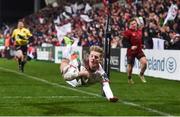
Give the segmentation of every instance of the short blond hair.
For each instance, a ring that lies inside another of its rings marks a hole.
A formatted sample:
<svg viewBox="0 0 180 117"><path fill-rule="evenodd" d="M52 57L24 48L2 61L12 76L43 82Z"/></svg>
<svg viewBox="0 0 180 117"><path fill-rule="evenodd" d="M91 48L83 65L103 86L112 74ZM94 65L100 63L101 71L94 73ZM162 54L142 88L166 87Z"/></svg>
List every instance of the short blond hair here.
<svg viewBox="0 0 180 117"><path fill-rule="evenodd" d="M101 55L101 59L103 56L103 49L99 46L91 46L90 49L90 53L92 51L99 52Z"/></svg>

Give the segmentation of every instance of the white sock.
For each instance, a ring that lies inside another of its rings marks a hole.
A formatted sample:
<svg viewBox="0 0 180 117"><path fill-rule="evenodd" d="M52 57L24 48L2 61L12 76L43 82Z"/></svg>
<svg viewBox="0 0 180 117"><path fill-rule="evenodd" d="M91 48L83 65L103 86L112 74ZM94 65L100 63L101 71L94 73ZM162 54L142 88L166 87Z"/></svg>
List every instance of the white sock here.
<svg viewBox="0 0 180 117"><path fill-rule="evenodd" d="M109 99L114 97L110 87L109 84L109 82L103 82L103 90L107 99L109 100Z"/></svg>

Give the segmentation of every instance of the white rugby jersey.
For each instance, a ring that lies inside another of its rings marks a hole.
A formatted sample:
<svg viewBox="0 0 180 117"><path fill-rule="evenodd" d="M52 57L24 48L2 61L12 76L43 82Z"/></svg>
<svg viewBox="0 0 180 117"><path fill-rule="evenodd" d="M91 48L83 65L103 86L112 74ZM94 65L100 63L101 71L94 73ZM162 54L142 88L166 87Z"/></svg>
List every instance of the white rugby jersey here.
<svg viewBox="0 0 180 117"><path fill-rule="evenodd" d="M91 84L96 82L105 81L103 80L109 81L109 79L108 79L106 74L101 65L102 64L99 64L99 68L94 72L91 72L90 78L82 78L84 77L78 78L82 80L82 82L86 84L86 83ZM74 60L70 62L70 64L77 68L79 71L87 70L88 72L87 68L86 68L84 63L81 63L77 61L79 60Z"/></svg>

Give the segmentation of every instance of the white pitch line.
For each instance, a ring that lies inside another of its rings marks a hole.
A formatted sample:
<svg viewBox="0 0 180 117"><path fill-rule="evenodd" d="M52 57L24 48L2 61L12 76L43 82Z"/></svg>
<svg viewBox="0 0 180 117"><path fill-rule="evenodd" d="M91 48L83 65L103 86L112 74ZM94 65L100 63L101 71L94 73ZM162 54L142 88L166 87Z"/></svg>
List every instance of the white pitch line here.
<svg viewBox="0 0 180 117"><path fill-rule="evenodd" d="M65 98L68 99L66 98L72 99L76 98L80 99L78 98L89 99L96 98L96 97L82 96L77 96L71 95L73 96L1 96L0 99L38 99L36 98L45 99L60 99Z"/></svg>
<svg viewBox="0 0 180 117"><path fill-rule="evenodd" d="M75 91L81 93L94 96L99 97L103 97L97 94L84 91L69 87L64 86L57 83L53 83L43 79L33 76L26 74L16 71L13 70L0 67L1 70L3 70L17 74L23 76L28 77L28 78L36 80L50 85L63 88Z"/></svg>
<svg viewBox="0 0 180 117"><path fill-rule="evenodd" d="M36 80L50 85L66 89L75 91L81 93L93 96L100 97L102 98L102 96L98 94L93 93L84 91L77 89L61 85L57 83L53 83L46 80L42 79L38 77L33 76L26 74L20 72L5 68L1 67L0 68L0 69L6 71L10 72L23 76L28 77L28 78ZM123 104L139 108L143 110L147 110L145 111L156 113L162 116L174 116L170 114L165 112L159 111L158 110L146 107L132 102L129 102L121 100L119 102L123 103Z"/></svg>

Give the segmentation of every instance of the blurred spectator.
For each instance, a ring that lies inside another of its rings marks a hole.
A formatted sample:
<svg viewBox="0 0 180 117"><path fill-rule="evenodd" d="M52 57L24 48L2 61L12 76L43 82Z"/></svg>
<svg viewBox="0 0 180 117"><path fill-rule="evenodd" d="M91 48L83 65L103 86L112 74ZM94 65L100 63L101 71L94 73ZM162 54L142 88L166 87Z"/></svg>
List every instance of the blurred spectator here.
<svg viewBox="0 0 180 117"><path fill-rule="evenodd" d="M3 34L0 34L0 46L4 46L5 42L5 40Z"/></svg>
<svg viewBox="0 0 180 117"><path fill-rule="evenodd" d="M116 36L112 38L111 43L111 48L116 48L120 47L120 40L119 42L120 38L117 36Z"/></svg>
<svg viewBox="0 0 180 117"><path fill-rule="evenodd" d="M7 35L6 33L5 40L5 57L9 59L11 58L10 54L11 44L11 38L9 32Z"/></svg>
<svg viewBox="0 0 180 117"><path fill-rule="evenodd" d="M0 57L4 57L4 46L5 40L3 34L0 34Z"/></svg>
<svg viewBox="0 0 180 117"><path fill-rule="evenodd" d="M41 46L45 43L51 44L54 46L64 46L63 38L66 34L66 29L60 30L60 36L56 27L62 27L70 22L71 26L69 32L71 34L70 38L74 38L78 39L78 46L87 46L98 45L102 46L103 44L107 14L107 10L106 6L102 5L97 5L97 3L101 3L101 0L88 0L85 2L84 0L78 1L73 0L73 1L67 0L69 1L58 1L56 6L50 5L40 10L36 13L23 18L25 22L28 26L32 32L34 40L33 42L33 46ZM165 40L165 49L172 49L176 45L172 44L170 35L171 31L175 32L176 34L180 34L180 9L179 11L180 2L177 0L125 0L125 2L120 1L112 4L111 15L111 23L110 25L112 29L111 37L113 38L111 43L113 48L122 47L121 40L122 42L121 32L125 31L128 27L128 22L130 18L135 17L139 18L140 16L143 20L143 28L144 30L143 35L143 39L146 49L153 49L153 42L152 38L159 38ZM166 17L171 4L178 5L177 15L174 20L168 21L164 26L163 24ZM11 31L10 28L7 28L0 29L5 33L5 29Z"/></svg>
<svg viewBox="0 0 180 117"><path fill-rule="evenodd" d="M144 45L146 49L153 49L153 41L151 37L149 36L147 31L144 31L143 37Z"/></svg>
<svg viewBox="0 0 180 117"><path fill-rule="evenodd" d="M169 49L178 50L180 50L180 35L175 33L176 32L171 32L170 35L171 40L170 41L170 45Z"/></svg>

